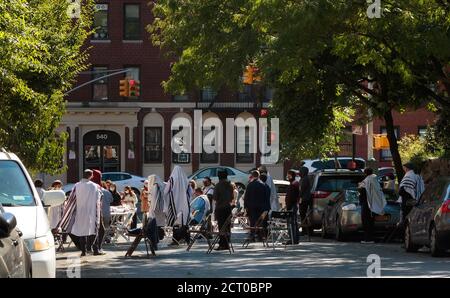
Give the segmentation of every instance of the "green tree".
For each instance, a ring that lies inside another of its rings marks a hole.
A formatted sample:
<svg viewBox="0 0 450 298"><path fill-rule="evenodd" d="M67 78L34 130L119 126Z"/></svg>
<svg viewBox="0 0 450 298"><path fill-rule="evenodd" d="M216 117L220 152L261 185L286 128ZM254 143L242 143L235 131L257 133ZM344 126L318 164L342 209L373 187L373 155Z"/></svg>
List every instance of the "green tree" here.
<svg viewBox="0 0 450 298"><path fill-rule="evenodd" d="M239 86L238 79L245 65L253 62L259 66L266 84L276 87L274 105L280 115L286 116L282 123L298 123L303 116L308 121L314 115L315 122L306 121L307 126L298 125L297 130L281 125L290 137L284 140L292 150L301 146L310 146L321 142L325 133L330 133L331 122L338 120L332 112L339 107L353 107L364 118L370 113L385 120L393 159L400 180L403 175L402 164L394 129L392 110L403 111L420 107L432 103L442 112L449 108L450 101L447 95L435 91L436 82L446 76L444 68L450 61L449 6L445 1L429 0L382 1L382 18L372 19L367 16L368 5L365 0L349 1L345 0L287 1L276 0L258 1L241 0L227 1L161 0L154 5L155 22L150 28L154 43L166 51L170 57L177 57L172 69L172 75L165 85L168 91L196 88L206 85L220 87L235 88ZM297 113L286 111L297 108ZM299 132L304 127L307 131Z"/></svg>
<svg viewBox="0 0 450 298"><path fill-rule="evenodd" d="M57 135L55 132L65 111L64 92L70 89L78 73L86 67L87 52L83 45L91 30L93 2L84 0L80 18L74 19L70 18L68 2L59 0L0 0L0 111L2 115L0 122L0 146L17 153L30 170L53 174L61 170L66 134Z"/></svg>

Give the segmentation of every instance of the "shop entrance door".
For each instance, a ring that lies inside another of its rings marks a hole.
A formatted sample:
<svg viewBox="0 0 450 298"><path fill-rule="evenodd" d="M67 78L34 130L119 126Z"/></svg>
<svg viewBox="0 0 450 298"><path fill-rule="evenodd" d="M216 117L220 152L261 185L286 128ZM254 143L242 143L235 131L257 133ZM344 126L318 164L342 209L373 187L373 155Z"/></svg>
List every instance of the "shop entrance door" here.
<svg viewBox="0 0 450 298"><path fill-rule="evenodd" d="M84 135L83 140L84 163L83 170L88 169L92 170L96 169L102 172L120 172L121 167L120 152L120 148L121 142L120 135L113 131L101 130L92 131Z"/></svg>

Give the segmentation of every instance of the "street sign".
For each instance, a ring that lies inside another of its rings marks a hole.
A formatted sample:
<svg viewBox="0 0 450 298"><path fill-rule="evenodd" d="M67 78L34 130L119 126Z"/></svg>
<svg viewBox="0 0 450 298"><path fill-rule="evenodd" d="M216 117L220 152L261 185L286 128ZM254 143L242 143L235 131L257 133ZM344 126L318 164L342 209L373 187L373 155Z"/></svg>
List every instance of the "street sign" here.
<svg viewBox="0 0 450 298"><path fill-rule="evenodd" d="M359 135L363 135L363 127L359 125L353 125L352 128L352 134Z"/></svg>

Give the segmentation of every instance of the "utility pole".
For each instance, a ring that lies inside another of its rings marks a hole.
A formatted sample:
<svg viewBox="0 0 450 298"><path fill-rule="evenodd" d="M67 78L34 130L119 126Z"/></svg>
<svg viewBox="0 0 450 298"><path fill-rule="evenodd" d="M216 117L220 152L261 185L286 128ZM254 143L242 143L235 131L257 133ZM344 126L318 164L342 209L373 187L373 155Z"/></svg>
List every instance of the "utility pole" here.
<svg viewBox="0 0 450 298"><path fill-rule="evenodd" d="M367 125L367 153L367 161L370 161L374 159L373 150L373 114L371 108L368 108L368 113L369 121ZM369 82L368 85L368 89L371 90L373 89L373 82ZM370 93L369 95L369 99L371 97Z"/></svg>

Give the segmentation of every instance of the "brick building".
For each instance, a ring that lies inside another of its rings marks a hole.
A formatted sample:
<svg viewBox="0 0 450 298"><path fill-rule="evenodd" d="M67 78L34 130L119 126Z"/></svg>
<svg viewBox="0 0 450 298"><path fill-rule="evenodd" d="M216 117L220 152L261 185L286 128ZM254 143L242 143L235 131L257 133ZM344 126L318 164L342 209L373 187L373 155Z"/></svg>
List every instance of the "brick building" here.
<svg viewBox="0 0 450 298"><path fill-rule="evenodd" d="M222 153L218 154L196 153L173 153L171 149L172 132L171 127L172 120L176 117L183 117L193 126L194 110L203 110L203 121L213 117L218 117L226 124L226 118L258 119L262 108L267 107L271 92L267 91L267 98L256 102L251 94L252 89L247 86L244 92L234 93L216 92L208 88L186 95L170 95L164 93L161 83L168 78L170 70L170 62L163 57L158 48L153 47L145 27L152 22L153 17L147 0L105 0L97 2L97 10L95 17L96 32L86 44L89 48L91 69L79 75L76 86L106 75L126 70L126 72L111 76L76 90L67 97L67 110L59 129L69 133L65 163L69 167L65 177L59 177L68 182L78 181L84 168L97 168L103 171L122 171L144 176L155 173L167 179L174 165L180 165L188 175L199 168L211 165L225 165L247 170L259 164L261 155L250 153ZM119 96L119 81L126 77L140 81L140 96L132 98ZM235 135L235 143L249 143L250 132L242 136ZM281 177L283 170L280 164L268 168L276 176ZM226 134L222 133L227 144Z"/></svg>

